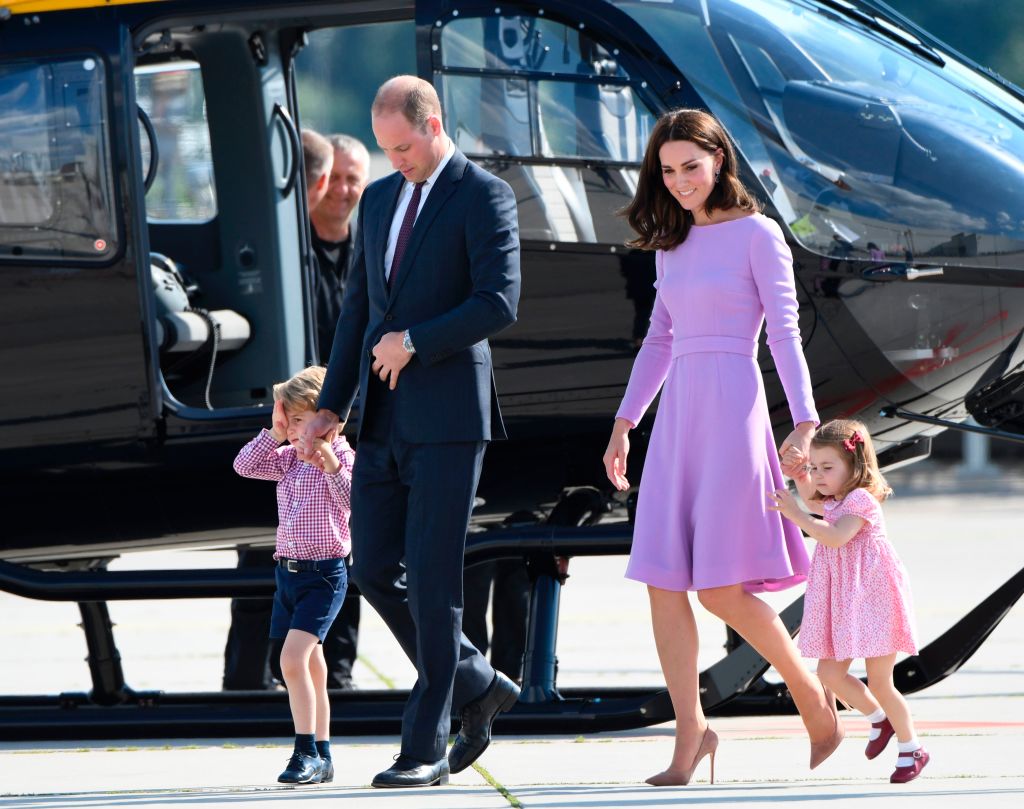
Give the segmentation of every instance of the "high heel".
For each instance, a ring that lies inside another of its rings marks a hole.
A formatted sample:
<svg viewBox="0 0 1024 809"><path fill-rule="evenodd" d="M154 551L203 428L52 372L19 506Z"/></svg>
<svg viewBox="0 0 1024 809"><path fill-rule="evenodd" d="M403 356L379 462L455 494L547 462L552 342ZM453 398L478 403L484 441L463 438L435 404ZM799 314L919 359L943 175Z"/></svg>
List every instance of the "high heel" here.
<svg viewBox="0 0 1024 809"><path fill-rule="evenodd" d="M845 728L839 718L834 694L822 684L826 701L834 722L834 729L829 738L818 742L811 741L810 768L814 769L827 759L839 747L845 736Z"/></svg>
<svg viewBox="0 0 1024 809"><path fill-rule="evenodd" d="M690 766L687 770L680 772L669 769L648 778L645 783L655 786L683 786L688 785L698 764L706 756L710 756L710 783L714 785L714 765L719 739L717 735L708 725L702 737L699 747Z"/></svg>

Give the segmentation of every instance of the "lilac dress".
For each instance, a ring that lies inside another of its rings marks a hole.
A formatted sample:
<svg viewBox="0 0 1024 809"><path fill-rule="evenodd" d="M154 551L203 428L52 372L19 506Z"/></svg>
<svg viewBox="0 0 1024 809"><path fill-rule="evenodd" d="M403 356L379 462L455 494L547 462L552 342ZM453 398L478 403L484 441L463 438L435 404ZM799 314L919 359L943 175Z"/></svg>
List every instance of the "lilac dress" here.
<svg viewBox="0 0 1024 809"><path fill-rule="evenodd" d="M628 387L617 415L637 424L661 388L662 392L642 477L627 577L670 591L698 590L741 583L751 592L781 590L805 580L809 562L800 530L767 507L767 492L784 485L756 354L761 324L767 319L768 343L788 399L793 422L818 421L800 341L791 254L777 223L761 214L716 224L692 227L684 244L656 255L657 293L648 334L634 364Z"/></svg>

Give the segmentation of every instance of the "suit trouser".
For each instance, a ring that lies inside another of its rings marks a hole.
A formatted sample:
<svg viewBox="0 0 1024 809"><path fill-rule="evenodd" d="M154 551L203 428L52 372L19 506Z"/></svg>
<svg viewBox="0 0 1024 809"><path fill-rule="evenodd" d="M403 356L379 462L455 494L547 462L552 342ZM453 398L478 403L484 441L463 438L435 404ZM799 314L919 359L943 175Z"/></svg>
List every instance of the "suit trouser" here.
<svg viewBox="0 0 1024 809"><path fill-rule="evenodd" d="M393 417L393 393L372 380L353 471L351 528L354 554L352 577L360 591L381 616L417 670L417 679L403 713L402 754L430 763L444 757L451 726L452 704L459 708L482 694L494 678L494 669L462 633L463 593L463 565L466 531L485 452L485 442L411 443L397 438Z"/></svg>

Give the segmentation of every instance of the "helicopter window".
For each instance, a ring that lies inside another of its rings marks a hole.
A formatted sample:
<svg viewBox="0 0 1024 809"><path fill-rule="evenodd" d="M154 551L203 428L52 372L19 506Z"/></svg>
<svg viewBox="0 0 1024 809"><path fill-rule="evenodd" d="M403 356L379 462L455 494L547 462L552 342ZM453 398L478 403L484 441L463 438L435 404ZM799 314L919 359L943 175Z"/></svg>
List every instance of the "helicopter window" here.
<svg viewBox="0 0 1024 809"><path fill-rule="evenodd" d="M103 61L89 55L57 62L0 64L0 258L63 258L79 260L108 260L117 250L117 235L109 154Z"/></svg>
<svg viewBox="0 0 1024 809"><path fill-rule="evenodd" d="M639 97L633 82L618 61L616 52L591 39L587 31L546 18L496 15L484 18L457 17L440 30L439 64L435 74L448 130L461 150L513 185L519 205L521 235L525 239L619 244L629 236L629 228L614 212L628 203L636 186L638 166L655 117Z"/></svg>
<svg viewBox="0 0 1024 809"><path fill-rule="evenodd" d="M819 254L844 259L909 261L939 259L945 264L1024 266L1024 107L995 86L957 64L954 58L942 53L944 67L885 35L849 19L814 13L812 4L765 0L724 0L708 7L708 25L695 5L654 5L634 0L616 3L649 31L719 115L796 239Z"/></svg>
<svg viewBox="0 0 1024 809"><path fill-rule="evenodd" d="M210 140L201 72L198 63L185 61L167 65L145 66L135 69L136 98L140 107L148 117L157 143L157 168L146 196L147 218L151 221L175 221L204 222L215 218L217 208ZM144 131L140 137L142 147L143 173L148 174L152 158L150 138Z"/></svg>

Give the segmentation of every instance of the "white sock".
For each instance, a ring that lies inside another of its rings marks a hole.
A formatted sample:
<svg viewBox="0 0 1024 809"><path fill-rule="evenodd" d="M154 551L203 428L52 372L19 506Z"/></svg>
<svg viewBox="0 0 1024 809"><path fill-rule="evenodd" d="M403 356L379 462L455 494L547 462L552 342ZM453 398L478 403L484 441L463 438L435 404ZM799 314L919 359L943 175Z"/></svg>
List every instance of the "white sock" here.
<svg viewBox="0 0 1024 809"><path fill-rule="evenodd" d="M881 722L887 717L882 707L870 714L863 714L869 723L873 725ZM871 727L869 730L869 740L873 741L881 735L881 730L875 727Z"/></svg>
<svg viewBox="0 0 1024 809"><path fill-rule="evenodd" d="M922 747L916 736L905 742L897 742L898 753L902 754L898 757L896 767L908 767L913 765L914 759L912 755L902 755L908 753L912 753Z"/></svg>

